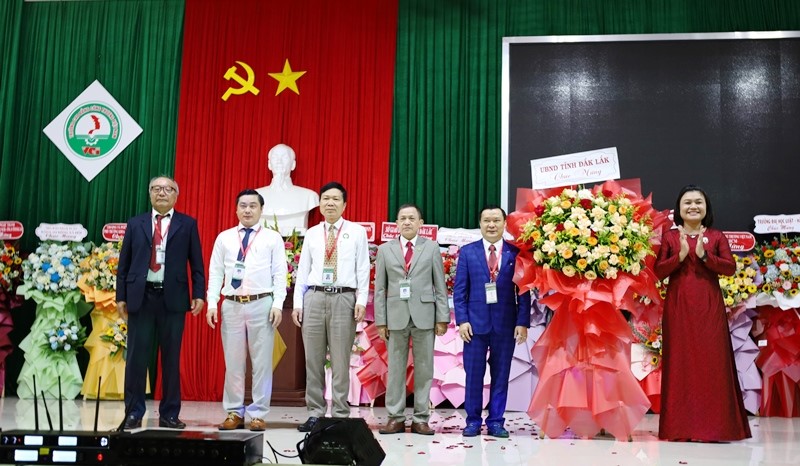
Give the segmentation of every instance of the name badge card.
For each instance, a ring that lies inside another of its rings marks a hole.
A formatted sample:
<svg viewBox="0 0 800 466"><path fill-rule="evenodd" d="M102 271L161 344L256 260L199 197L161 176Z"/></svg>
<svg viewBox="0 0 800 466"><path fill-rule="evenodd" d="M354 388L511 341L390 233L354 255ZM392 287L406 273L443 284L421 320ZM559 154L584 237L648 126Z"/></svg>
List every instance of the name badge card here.
<svg viewBox="0 0 800 466"><path fill-rule="evenodd" d="M405 300L410 299L411 295L411 283L409 279L404 279L399 281L399 295L400 299Z"/></svg>
<svg viewBox="0 0 800 466"><path fill-rule="evenodd" d="M164 265L165 263L165 248L162 244L156 248L156 263L160 265Z"/></svg>
<svg viewBox="0 0 800 466"><path fill-rule="evenodd" d="M323 267L322 278L323 285L328 286L332 286L334 283L334 267Z"/></svg>
<svg viewBox="0 0 800 466"><path fill-rule="evenodd" d="M234 266L232 272L232 279L237 280L243 280L245 275L245 264L241 261L237 261Z"/></svg>
<svg viewBox="0 0 800 466"><path fill-rule="evenodd" d="M485 284L486 298L486 304L493 304L497 303L497 292L496 283L490 282Z"/></svg>

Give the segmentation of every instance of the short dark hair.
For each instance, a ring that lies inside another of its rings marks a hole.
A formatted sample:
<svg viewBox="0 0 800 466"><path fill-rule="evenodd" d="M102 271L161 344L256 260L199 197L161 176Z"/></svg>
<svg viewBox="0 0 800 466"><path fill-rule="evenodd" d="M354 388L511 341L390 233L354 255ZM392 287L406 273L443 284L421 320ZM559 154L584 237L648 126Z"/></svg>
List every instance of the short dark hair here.
<svg viewBox="0 0 800 466"><path fill-rule="evenodd" d="M689 192L699 192L704 198L706 205L706 214L701 223L704 227L709 228L713 225L714 218L712 206L710 199L706 193L701 187L691 184L683 187L680 191L676 200L673 215L673 220L676 225L680 226L685 223L680 214L680 205L682 197Z"/></svg>
<svg viewBox="0 0 800 466"><path fill-rule="evenodd" d="M424 218L420 208L415 204L411 203L405 203L407 204L403 204L398 208L397 212L398 216L400 211L407 208L412 208L416 209L417 212L420 219Z"/></svg>
<svg viewBox="0 0 800 466"><path fill-rule="evenodd" d="M243 197L247 195L256 195L262 208L263 208L265 202L263 196L254 189L249 188L244 190L243 190L237 195L236 202L237 206L242 196Z"/></svg>
<svg viewBox="0 0 800 466"><path fill-rule="evenodd" d="M342 193L343 202L347 203L347 192L342 184L336 181L332 181L327 183L321 187L319 192L320 196L325 192L331 189L339 189Z"/></svg>
<svg viewBox="0 0 800 466"><path fill-rule="evenodd" d="M478 217L479 223L481 218L484 211L489 210L493 210L497 209L501 211L503 216L504 221L505 220L507 216L505 211L499 205L493 204L486 204L481 210Z"/></svg>

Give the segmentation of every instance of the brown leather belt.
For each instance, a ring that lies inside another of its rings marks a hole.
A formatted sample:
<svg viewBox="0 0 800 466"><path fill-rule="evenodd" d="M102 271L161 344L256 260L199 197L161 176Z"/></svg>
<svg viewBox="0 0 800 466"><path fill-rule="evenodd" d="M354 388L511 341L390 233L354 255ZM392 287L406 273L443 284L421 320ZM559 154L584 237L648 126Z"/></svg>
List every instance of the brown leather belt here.
<svg viewBox="0 0 800 466"><path fill-rule="evenodd" d="M271 297L274 293L269 292L253 295L242 295L224 296L225 299L228 300L240 303L250 303L248 302L259 300L267 297Z"/></svg>
<svg viewBox="0 0 800 466"><path fill-rule="evenodd" d="M355 288L347 287L322 286L310 286L309 288L313 290L328 293L344 293L355 292L356 290Z"/></svg>

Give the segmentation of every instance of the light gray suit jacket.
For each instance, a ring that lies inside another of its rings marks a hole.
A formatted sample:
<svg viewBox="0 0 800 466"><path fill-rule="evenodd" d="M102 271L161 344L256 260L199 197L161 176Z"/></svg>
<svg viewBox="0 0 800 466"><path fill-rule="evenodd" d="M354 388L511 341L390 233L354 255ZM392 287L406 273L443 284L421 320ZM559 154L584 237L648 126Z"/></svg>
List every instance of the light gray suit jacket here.
<svg viewBox="0 0 800 466"><path fill-rule="evenodd" d="M374 304L375 324L379 326L386 325L390 331L405 329L411 319L418 329L432 329L437 322L450 323L450 311L447 300L447 291L443 265L438 243L418 236L408 275L411 285L411 298L405 301L399 297L399 281L406 278L404 251L401 251L401 243L399 239L385 243L377 249Z"/></svg>

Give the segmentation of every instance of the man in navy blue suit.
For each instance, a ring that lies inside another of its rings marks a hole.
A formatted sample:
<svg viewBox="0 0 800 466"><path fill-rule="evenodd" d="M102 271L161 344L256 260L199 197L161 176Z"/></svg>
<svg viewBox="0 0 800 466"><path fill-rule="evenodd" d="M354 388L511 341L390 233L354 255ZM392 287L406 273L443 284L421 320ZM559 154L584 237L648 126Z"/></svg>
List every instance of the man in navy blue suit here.
<svg viewBox="0 0 800 466"><path fill-rule="evenodd" d="M467 416L463 437L473 437L480 433L482 424L483 386L488 351L491 382L488 415L486 422L488 435L504 438L510 436L504 425L510 367L515 345L526 341L528 328L530 324L530 292L518 295L518 288L513 281L516 258L519 250L502 239L506 221L506 213L498 206L490 205L483 208L480 215L481 240L463 246L459 253L454 290L454 310L460 336L464 342L463 360L466 377L465 409Z"/></svg>
<svg viewBox="0 0 800 466"><path fill-rule="evenodd" d="M180 352L186 312L190 310L196 316L204 306L205 276L197 220L174 210L179 188L174 180L164 175L151 180L148 188L152 211L131 218L128 222L120 253L117 276L117 308L121 316L128 320L128 333L125 381L126 429L140 428L145 411L145 389L147 368L155 337L161 350L162 398L159 407L159 427L185 429L185 424L178 418L181 406L180 383ZM187 271L187 263L191 271L191 303L189 278Z"/></svg>

